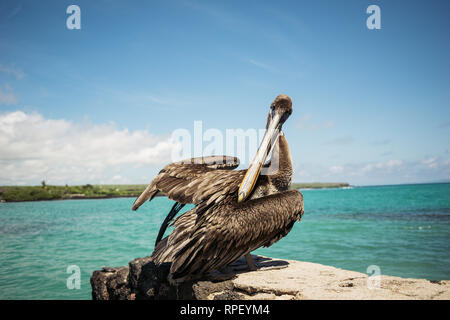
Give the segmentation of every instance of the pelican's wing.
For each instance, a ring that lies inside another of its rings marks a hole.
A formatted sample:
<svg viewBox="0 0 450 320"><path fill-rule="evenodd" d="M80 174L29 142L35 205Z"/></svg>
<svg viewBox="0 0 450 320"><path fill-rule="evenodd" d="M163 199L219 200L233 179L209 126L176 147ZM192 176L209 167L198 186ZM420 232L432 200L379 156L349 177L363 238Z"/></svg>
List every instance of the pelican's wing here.
<svg viewBox="0 0 450 320"><path fill-rule="evenodd" d="M157 245L152 256L157 263L168 261L172 262L171 269L172 279L179 279L192 274L203 274L213 270L221 268L233 262L242 256L262 246L269 246L288 234L296 220L300 220L304 210L302 194L296 190L290 190L237 204L232 202L207 208L207 212L199 213L196 208L185 213L175 220L173 224L175 228L171 234Z"/></svg>
<svg viewBox="0 0 450 320"><path fill-rule="evenodd" d="M219 156L193 158L188 160L172 163L163 168L141 195L137 198L132 207L133 210L137 210L147 199L152 199L159 191L162 192L169 198L183 204L190 203L196 204L208 198L213 201L221 197L221 195L236 191L246 171L231 171L240 165L237 157Z"/></svg>

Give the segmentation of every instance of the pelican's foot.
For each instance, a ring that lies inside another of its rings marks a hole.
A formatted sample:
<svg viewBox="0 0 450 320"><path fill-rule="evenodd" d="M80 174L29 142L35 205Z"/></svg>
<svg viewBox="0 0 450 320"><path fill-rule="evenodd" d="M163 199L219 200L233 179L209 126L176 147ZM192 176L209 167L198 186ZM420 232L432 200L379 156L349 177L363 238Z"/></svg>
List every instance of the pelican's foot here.
<svg viewBox="0 0 450 320"><path fill-rule="evenodd" d="M248 271L256 271L260 269L260 265L257 263L255 261L251 256L250 254L246 254L232 264L228 266L231 267L233 271L237 272ZM258 255L254 257L258 258Z"/></svg>
<svg viewBox="0 0 450 320"><path fill-rule="evenodd" d="M280 265L278 266L271 266L263 267L259 268L260 271L275 270L283 269L288 267L288 265Z"/></svg>

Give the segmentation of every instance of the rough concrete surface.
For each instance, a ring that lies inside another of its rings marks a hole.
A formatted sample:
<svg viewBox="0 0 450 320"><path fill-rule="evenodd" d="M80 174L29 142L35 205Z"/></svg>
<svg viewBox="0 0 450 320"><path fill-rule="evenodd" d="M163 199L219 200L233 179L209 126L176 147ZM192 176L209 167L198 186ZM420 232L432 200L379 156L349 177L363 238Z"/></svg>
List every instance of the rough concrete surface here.
<svg viewBox="0 0 450 320"><path fill-rule="evenodd" d="M450 299L450 281L431 282L424 279L411 279L382 275L378 277L370 277L366 274L336 268L315 263L276 259L252 255L259 269L255 271L248 271L244 258L237 261L225 273L216 271L198 280L186 282L176 286L170 284L167 280L170 263L156 266L150 257L136 259L130 262L128 267L114 268L108 267L94 272L91 278L92 298L97 300L172 299L225 300L287 300L310 299L318 300L323 299L341 300L366 299L372 300L435 299Z"/></svg>

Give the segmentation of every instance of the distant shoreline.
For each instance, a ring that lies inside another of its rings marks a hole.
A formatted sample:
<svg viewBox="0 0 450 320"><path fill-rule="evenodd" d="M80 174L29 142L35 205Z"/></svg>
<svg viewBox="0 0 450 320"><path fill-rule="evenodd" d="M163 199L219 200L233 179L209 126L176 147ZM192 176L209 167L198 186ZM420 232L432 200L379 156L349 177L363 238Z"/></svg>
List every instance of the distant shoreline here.
<svg viewBox="0 0 450 320"><path fill-rule="evenodd" d="M94 197L96 196L87 197L83 197L63 198L41 199L33 200L23 200L5 201L4 199L0 199L0 203L5 203L24 202L30 202L51 201L56 201L77 200L94 200L98 199L98 200L102 199L106 199L127 198L136 198L140 195L133 196L129 195L131 196L102 196ZM164 196L159 194L155 197Z"/></svg>
<svg viewBox="0 0 450 320"><path fill-rule="evenodd" d="M325 183L313 182L315 183L292 183L291 185L291 189L301 189L305 190L312 189L321 189L340 188L347 188L352 186L348 183L338 182L332 182L334 183L329 182Z"/></svg>
<svg viewBox="0 0 450 320"><path fill-rule="evenodd" d="M56 186L52 185L34 186L0 186L0 203L12 202L48 201L53 200L80 200L126 198L136 198L144 191L147 186L143 184L133 185L93 185L87 184L79 186ZM348 183L337 182L329 183L291 183L291 189L304 190L337 189L351 189L355 187L361 188L368 187L385 187L405 185L449 184L446 182L416 183L385 185L351 185ZM165 196L161 192L155 196Z"/></svg>
<svg viewBox="0 0 450 320"><path fill-rule="evenodd" d="M44 183L40 186L0 186L0 202L22 202L39 201L62 200L75 200L98 199L129 198L138 197L145 189L147 185L92 185L88 184L80 186L61 186L47 185ZM340 188L350 187L349 183L293 183L290 189L317 189ZM161 192L156 196L164 196Z"/></svg>

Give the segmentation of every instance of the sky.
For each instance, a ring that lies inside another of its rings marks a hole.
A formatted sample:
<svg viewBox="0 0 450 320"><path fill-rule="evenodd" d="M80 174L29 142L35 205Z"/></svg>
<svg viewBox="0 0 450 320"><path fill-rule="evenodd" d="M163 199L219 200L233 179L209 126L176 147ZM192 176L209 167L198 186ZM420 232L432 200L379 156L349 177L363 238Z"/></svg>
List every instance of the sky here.
<svg viewBox="0 0 450 320"><path fill-rule="evenodd" d="M44 180L49 184L148 183L172 158L173 151L179 146L172 138L173 131L184 129L193 134L195 121L202 121L203 132L212 129L225 134L227 129L264 129L270 104L279 93L292 97L294 112L282 127L290 146L294 168L293 182L347 182L354 185L400 184L450 180L450 24L450 1L357 0L337 1L204 1L184 0L162 1L78 0L40 1L2 0L0 4L0 179L0 185L35 185ZM375 4L380 8L381 29L368 29L366 8ZM80 29L69 29L66 22L72 14L65 11L72 3L80 7Z"/></svg>

